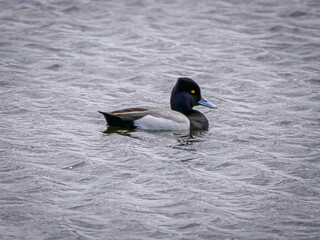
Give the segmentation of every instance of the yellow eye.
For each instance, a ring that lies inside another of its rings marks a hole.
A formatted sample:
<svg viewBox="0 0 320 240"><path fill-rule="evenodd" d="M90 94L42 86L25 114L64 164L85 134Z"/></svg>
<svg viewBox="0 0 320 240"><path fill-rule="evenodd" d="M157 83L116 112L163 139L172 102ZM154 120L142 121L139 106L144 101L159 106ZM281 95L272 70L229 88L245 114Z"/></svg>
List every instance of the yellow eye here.
<svg viewBox="0 0 320 240"><path fill-rule="evenodd" d="M191 93L194 94L195 92L195 90L191 90Z"/></svg>

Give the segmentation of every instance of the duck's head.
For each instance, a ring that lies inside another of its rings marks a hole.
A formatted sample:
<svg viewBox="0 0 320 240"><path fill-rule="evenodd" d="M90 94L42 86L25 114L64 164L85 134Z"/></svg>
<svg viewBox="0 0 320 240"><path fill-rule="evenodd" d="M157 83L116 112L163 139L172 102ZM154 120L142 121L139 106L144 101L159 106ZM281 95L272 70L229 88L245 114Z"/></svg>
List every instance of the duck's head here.
<svg viewBox="0 0 320 240"><path fill-rule="evenodd" d="M210 103L204 99L201 95L201 93L200 88L196 82L189 78L178 78L177 82L172 91L171 96L170 105L171 103L171 109L182 113L187 114L191 113L194 106L200 105L215 109L217 108L216 106Z"/></svg>

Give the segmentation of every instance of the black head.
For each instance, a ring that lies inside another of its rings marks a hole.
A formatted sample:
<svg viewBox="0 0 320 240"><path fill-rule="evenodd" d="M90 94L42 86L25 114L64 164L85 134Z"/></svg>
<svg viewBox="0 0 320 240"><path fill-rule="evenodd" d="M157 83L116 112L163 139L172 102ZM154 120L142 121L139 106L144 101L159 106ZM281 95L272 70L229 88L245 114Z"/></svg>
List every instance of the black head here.
<svg viewBox="0 0 320 240"><path fill-rule="evenodd" d="M196 82L189 78L178 78L177 82L173 89L171 94L171 98L170 102L172 111L173 110L178 111L184 114L189 114L193 111L192 108L197 105L203 105L212 108L217 108L212 104L208 103L207 101L202 98L200 88Z"/></svg>

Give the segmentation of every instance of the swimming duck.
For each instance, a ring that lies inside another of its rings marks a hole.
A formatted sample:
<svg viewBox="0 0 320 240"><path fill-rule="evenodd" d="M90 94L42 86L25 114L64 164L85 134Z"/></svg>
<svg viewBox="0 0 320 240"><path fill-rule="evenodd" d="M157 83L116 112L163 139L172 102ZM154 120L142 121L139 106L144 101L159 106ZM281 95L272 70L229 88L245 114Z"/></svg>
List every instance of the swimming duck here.
<svg viewBox="0 0 320 240"><path fill-rule="evenodd" d="M193 109L194 106L201 105L214 109L218 108L204 99L201 95L200 88L196 82L189 78L178 78L177 82L172 91L170 100L171 110L167 110L149 107L130 108L111 112L103 112L99 111L99 113L103 114L108 124L107 125L125 128L138 128L146 130L207 130L209 126L207 118L200 112Z"/></svg>

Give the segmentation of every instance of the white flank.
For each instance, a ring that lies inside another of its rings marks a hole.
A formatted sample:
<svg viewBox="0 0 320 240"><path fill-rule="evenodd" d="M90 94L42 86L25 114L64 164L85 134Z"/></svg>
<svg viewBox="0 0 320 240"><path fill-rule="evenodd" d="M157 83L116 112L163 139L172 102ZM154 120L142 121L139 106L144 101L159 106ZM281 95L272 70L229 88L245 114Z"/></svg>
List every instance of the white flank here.
<svg viewBox="0 0 320 240"><path fill-rule="evenodd" d="M190 128L190 122L188 118L184 115L180 113L174 111L170 111L170 113L162 114L163 116L158 116L148 115L142 118L135 121L134 124L137 127L146 130L189 130Z"/></svg>

